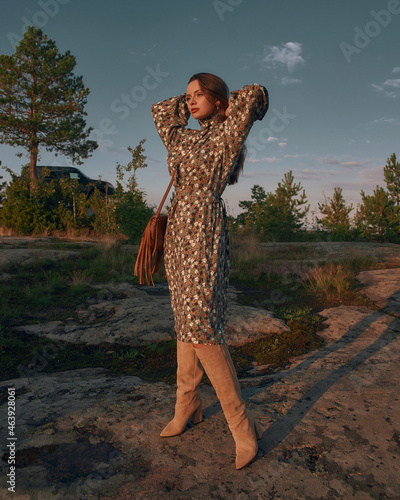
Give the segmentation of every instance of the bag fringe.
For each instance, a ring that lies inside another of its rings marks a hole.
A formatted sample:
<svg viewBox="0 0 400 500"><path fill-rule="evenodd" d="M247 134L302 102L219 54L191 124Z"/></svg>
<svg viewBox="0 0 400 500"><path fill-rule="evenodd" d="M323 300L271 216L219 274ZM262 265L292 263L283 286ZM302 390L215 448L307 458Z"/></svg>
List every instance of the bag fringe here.
<svg viewBox="0 0 400 500"><path fill-rule="evenodd" d="M164 251L164 237L168 219L167 215L158 215L156 214L150 218L142 237L135 265L135 270L134 274L139 277L139 283L144 285L144 279L147 285L150 285L150 280L153 286L154 286L152 275L158 272L162 264Z"/></svg>

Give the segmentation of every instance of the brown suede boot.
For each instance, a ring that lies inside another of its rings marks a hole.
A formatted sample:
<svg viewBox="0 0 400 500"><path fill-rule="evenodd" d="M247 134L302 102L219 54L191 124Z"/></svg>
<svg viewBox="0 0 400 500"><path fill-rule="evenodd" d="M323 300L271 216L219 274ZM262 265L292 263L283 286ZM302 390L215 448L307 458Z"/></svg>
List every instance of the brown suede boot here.
<svg viewBox="0 0 400 500"><path fill-rule="evenodd" d="M187 424L190 419L196 424L202 421L202 403L198 393L198 386L200 383L204 372L192 344L177 341L177 388L176 395L175 416L163 430L159 436L168 437L180 434L185 430Z"/></svg>
<svg viewBox="0 0 400 500"><path fill-rule="evenodd" d="M236 444L236 468L241 469L251 461L256 455L258 451L257 439L262 438L262 433L261 429L255 421L251 413L246 410L244 401L241 397L241 391L234 366L228 349L225 344L218 344L216 345L203 345L196 347L196 352L207 375L213 385Z"/></svg>

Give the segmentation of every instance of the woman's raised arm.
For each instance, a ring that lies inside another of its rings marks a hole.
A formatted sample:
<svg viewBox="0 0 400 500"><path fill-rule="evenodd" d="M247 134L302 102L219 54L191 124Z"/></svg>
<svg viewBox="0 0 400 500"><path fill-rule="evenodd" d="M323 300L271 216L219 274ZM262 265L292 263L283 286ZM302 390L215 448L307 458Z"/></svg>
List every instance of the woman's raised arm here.
<svg viewBox="0 0 400 500"><path fill-rule="evenodd" d="M151 110L156 127L161 139L168 150L172 143L176 142L184 132L187 125L190 114L186 102L186 94L182 94L179 96L170 98L166 100L157 103L152 106Z"/></svg>
<svg viewBox="0 0 400 500"><path fill-rule="evenodd" d="M243 145L254 122L263 118L268 110L269 102L269 98L267 90L263 86L256 84L244 86L241 90L231 92L231 96L229 102L228 115L227 119L223 122L226 153L225 162L227 166L232 165Z"/></svg>

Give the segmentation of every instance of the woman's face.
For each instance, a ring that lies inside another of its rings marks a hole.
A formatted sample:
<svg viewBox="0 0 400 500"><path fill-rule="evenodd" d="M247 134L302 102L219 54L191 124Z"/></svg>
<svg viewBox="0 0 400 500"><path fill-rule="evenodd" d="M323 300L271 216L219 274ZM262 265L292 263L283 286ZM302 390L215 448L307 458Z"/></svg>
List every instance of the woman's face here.
<svg viewBox="0 0 400 500"><path fill-rule="evenodd" d="M198 120L206 118L216 112L217 108L215 103L209 101L203 91L202 91L198 80L194 80L188 84L186 95L186 101L190 112L193 117Z"/></svg>

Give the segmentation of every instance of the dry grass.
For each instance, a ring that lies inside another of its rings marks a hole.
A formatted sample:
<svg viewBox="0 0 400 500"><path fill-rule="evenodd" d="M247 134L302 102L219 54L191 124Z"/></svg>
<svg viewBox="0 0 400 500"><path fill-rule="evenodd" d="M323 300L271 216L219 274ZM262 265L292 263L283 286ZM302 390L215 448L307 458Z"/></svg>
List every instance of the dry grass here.
<svg viewBox="0 0 400 500"><path fill-rule="evenodd" d="M13 230L11 229L4 228L3 226L0 226L0 237L6 236L10 237L15 236L17 236Z"/></svg>
<svg viewBox="0 0 400 500"><path fill-rule="evenodd" d="M32 235L22 235L13 229L4 227L0 225L0 237L4 236L11 237L41 238L57 238L69 240L92 240L94 241L125 240L129 239L123 235L118 235L111 238L110 235L98 234L87 228L76 229L72 228L63 231L59 230L46 230L41 233L39 233Z"/></svg>
<svg viewBox="0 0 400 500"><path fill-rule="evenodd" d="M92 277L88 270L87 269L79 270L81 269L76 269L71 272L70 277L73 286L74 285L87 285L92 281Z"/></svg>
<svg viewBox="0 0 400 500"><path fill-rule="evenodd" d="M231 258L233 265L238 266L242 264L249 264L263 260L267 259L268 255L267 250L263 248L259 241L253 236L250 236L245 238L233 238L231 242Z"/></svg>
<svg viewBox="0 0 400 500"><path fill-rule="evenodd" d="M258 280L262 277L266 279L271 278L281 280L284 282L288 280L293 281L293 276L297 279L303 277L304 264L301 263L301 259L304 255L304 248L299 246L294 246L289 244L276 248L266 247L254 237L238 238L237 237L232 240L231 247L231 263L232 271L231 275L232 279L240 281Z"/></svg>
<svg viewBox="0 0 400 500"><path fill-rule="evenodd" d="M350 289L354 274L348 267L341 264L328 263L323 266L317 267L313 269L303 270L303 276L300 280L307 291L316 294L323 294L328 297L330 294L335 293L340 297L345 292Z"/></svg>

